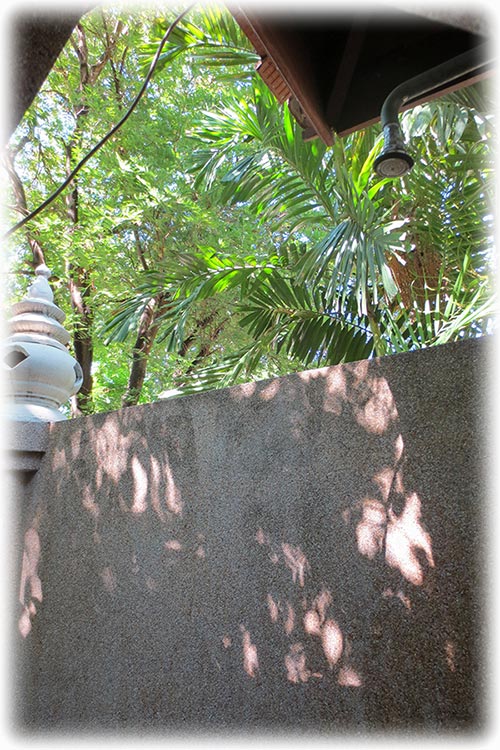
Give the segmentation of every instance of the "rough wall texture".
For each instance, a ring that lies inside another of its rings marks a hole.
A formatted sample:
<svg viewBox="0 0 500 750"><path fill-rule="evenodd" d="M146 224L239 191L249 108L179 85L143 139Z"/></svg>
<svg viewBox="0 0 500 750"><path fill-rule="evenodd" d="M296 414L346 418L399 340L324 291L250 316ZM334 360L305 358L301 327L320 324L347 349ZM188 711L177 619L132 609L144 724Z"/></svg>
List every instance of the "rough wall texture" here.
<svg viewBox="0 0 500 750"><path fill-rule="evenodd" d="M17 627L19 645L19 724L30 729L154 729L190 731L209 728L334 731L476 729L482 722L484 624L482 620L484 512L488 446L483 438L487 372L485 339L371 361L364 361L53 425L49 448L36 479L36 501L28 512L21 586L22 609Z"/></svg>

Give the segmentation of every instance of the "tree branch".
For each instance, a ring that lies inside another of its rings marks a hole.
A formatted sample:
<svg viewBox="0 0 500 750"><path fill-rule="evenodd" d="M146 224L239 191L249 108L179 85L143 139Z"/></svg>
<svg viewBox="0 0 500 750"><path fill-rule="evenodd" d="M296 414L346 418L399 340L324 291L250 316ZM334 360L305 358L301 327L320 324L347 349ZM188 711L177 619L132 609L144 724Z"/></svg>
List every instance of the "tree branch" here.
<svg viewBox="0 0 500 750"><path fill-rule="evenodd" d="M15 204L15 210L24 216L28 215L29 211L24 187L15 166L15 157L24 145L22 141L15 149L6 148L4 158L6 168L10 181L12 187ZM39 242L28 229L25 229L26 237L32 253L32 260L31 265L35 268L40 265L45 263L45 256L42 248Z"/></svg>

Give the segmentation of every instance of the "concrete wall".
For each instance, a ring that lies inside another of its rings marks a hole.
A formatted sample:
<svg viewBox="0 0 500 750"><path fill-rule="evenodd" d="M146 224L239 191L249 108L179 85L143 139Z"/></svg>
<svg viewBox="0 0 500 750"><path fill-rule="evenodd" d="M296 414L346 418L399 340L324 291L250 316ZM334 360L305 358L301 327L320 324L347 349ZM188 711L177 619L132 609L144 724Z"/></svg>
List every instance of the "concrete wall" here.
<svg viewBox="0 0 500 750"><path fill-rule="evenodd" d="M313 730L472 729L481 727L484 683L483 557L488 446L483 438L487 375L486 340L475 340L414 353L322 369L288 377L51 425L49 446L35 481L35 502L28 507L17 625L18 725L28 729L162 729L186 731L213 729Z"/></svg>

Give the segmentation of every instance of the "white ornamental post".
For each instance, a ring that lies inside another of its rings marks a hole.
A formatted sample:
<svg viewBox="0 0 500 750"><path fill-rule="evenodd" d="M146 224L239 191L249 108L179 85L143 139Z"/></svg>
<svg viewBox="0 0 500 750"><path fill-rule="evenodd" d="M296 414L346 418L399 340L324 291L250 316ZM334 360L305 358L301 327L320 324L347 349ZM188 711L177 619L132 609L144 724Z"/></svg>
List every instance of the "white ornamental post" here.
<svg viewBox="0 0 500 750"><path fill-rule="evenodd" d="M13 306L13 314L8 323L9 336L4 344L2 360L7 401L4 414L8 422L52 422L67 419L58 408L78 391L84 381L80 364L72 357L67 348L71 336L62 325L65 318L64 312L54 304L52 291L48 282L51 274L46 265L40 265L35 270L36 278L29 288L25 298Z"/></svg>

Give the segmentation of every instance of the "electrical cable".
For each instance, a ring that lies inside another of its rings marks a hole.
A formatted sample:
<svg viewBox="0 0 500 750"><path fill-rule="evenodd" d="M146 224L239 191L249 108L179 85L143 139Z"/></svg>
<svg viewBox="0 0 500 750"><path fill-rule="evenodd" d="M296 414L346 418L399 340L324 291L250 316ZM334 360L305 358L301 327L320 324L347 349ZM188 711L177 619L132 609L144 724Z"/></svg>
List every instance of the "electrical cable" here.
<svg viewBox="0 0 500 750"><path fill-rule="evenodd" d="M4 235L4 239L8 237L36 216L53 202L72 181L76 175L94 154L120 129L130 116L137 106L143 95L152 77L160 57L163 48L175 28L190 10L194 7L195 3L192 3L177 16L168 28L159 45L152 62L149 70L139 91L126 113L86 155L79 162L59 187L44 201L39 206L24 217L7 231Z"/></svg>

